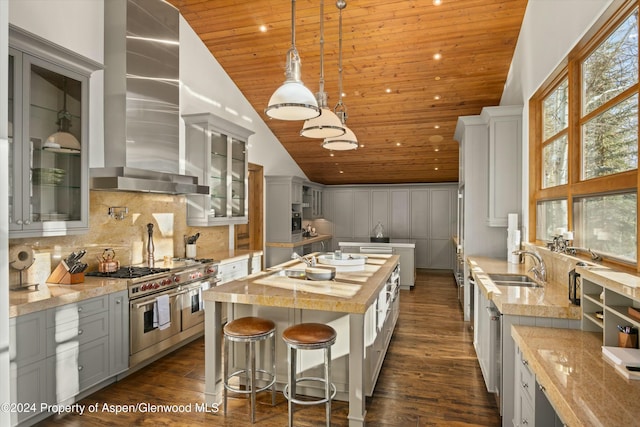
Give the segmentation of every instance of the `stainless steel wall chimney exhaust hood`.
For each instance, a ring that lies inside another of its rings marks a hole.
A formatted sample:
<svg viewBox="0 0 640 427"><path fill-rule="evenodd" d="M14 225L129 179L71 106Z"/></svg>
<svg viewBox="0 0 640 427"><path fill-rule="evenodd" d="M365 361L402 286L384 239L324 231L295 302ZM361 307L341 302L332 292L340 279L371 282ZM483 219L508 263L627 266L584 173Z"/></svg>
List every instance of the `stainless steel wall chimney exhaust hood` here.
<svg viewBox="0 0 640 427"><path fill-rule="evenodd" d="M104 167L90 169L91 189L96 190L153 192L175 194L209 194L209 188L198 184L197 177L179 174L179 11L163 0L109 0L104 3L105 19L105 56L104 87L105 95Z"/></svg>

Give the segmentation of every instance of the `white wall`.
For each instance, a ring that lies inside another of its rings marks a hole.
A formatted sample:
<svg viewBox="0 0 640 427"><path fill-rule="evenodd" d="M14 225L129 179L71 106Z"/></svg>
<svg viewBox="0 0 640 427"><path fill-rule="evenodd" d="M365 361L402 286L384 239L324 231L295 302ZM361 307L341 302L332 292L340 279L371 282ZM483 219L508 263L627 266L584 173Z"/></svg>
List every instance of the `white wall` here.
<svg viewBox="0 0 640 427"><path fill-rule="evenodd" d="M611 3L614 0L529 0L500 105L524 105L523 114L523 165L528 165L528 155L529 117L528 101L533 94L550 75ZM528 199L529 189L528 169L524 166L522 181L523 185L522 192L523 196L522 207L523 216L522 225L528 224ZM528 230L524 227L523 239L528 239Z"/></svg>

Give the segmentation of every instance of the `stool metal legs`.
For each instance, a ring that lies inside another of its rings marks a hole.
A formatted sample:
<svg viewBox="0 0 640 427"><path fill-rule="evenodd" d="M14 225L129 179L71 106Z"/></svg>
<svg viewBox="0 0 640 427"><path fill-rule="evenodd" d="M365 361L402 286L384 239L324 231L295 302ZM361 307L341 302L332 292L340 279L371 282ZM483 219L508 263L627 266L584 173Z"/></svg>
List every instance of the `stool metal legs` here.
<svg viewBox="0 0 640 427"><path fill-rule="evenodd" d="M296 347L288 346L288 383L284 388L283 393L288 401L288 422L290 427L293 427L293 421L294 403L305 405L309 405L325 403L326 419L326 426L330 427L331 423L331 401L336 393L335 385L331 383L331 346L324 347L324 378L308 377L297 378L296 368L297 364L297 351ZM297 383L304 381L316 381L324 383L324 398L319 400L311 401L304 401L296 399L296 391Z"/></svg>
<svg viewBox="0 0 640 427"><path fill-rule="evenodd" d="M271 372L256 368L256 342L275 337L273 332L259 339L241 339L225 336L224 343L224 363L223 378L224 382L223 389L223 406L224 414L227 414L227 405L228 389L237 393L250 394L251 415L250 413L251 424L255 422L256 393L271 388L272 400L272 406L276 405L276 377L275 379L276 365L275 342L272 338L270 343L272 368ZM229 349L229 341L232 341L245 343L245 368L237 371L229 375L230 356ZM245 373L249 390L241 390L229 385L228 379ZM267 375L268 384L260 388L256 387L256 371Z"/></svg>

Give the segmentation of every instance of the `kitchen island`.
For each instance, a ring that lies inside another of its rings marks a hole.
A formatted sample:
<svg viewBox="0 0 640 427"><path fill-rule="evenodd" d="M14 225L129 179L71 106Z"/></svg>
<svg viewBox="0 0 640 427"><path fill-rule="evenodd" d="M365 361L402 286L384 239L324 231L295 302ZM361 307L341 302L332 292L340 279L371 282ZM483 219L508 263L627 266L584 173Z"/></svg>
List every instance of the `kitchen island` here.
<svg viewBox="0 0 640 427"><path fill-rule="evenodd" d="M277 382L280 389L286 380L287 360L280 336L284 329L294 323L315 321L330 324L337 330L338 338L334 347L332 363L332 379L338 390L336 398L349 401L349 426L363 426L365 417L365 396L371 394L398 317L398 265L399 257L394 255L369 254L363 271L337 273L335 281L310 282L284 277L279 274L281 269L301 267L298 261L291 261L266 271L207 290L203 294L205 305L205 400L211 405L221 402L223 386L222 377L222 311L224 303L229 303L229 320L247 315L258 315L270 318L276 323L277 361ZM300 361L303 369L316 369L320 361L311 357Z"/></svg>

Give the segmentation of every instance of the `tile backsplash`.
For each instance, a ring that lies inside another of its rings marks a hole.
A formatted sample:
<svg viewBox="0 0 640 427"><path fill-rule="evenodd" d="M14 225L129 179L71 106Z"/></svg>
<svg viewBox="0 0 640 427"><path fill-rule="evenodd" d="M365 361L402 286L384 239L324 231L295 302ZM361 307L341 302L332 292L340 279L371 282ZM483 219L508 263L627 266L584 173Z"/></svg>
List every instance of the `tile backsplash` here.
<svg viewBox="0 0 640 427"><path fill-rule="evenodd" d="M207 227L190 227L186 225L186 196L127 192L90 191L90 204L89 230L86 234L69 236L9 239L9 257L15 257L16 248L23 245L33 248L35 255L35 264L23 273L23 283L43 283L59 262L60 257L64 258L73 251L84 249L88 251L81 261L89 264L87 271L97 270L98 259L106 248L113 248L121 265L139 264L146 262L147 224L151 222L154 226L153 240L155 248L154 255L156 262L162 264L164 256L185 257L184 236L200 232L200 237L197 241L197 257L206 257L208 253L228 249L229 231L227 226ZM128 207L128 212L124 219L116 219L108 215L108 207ZM19 271L10 268L10 286L18 285L20 278Z"/></svg>

